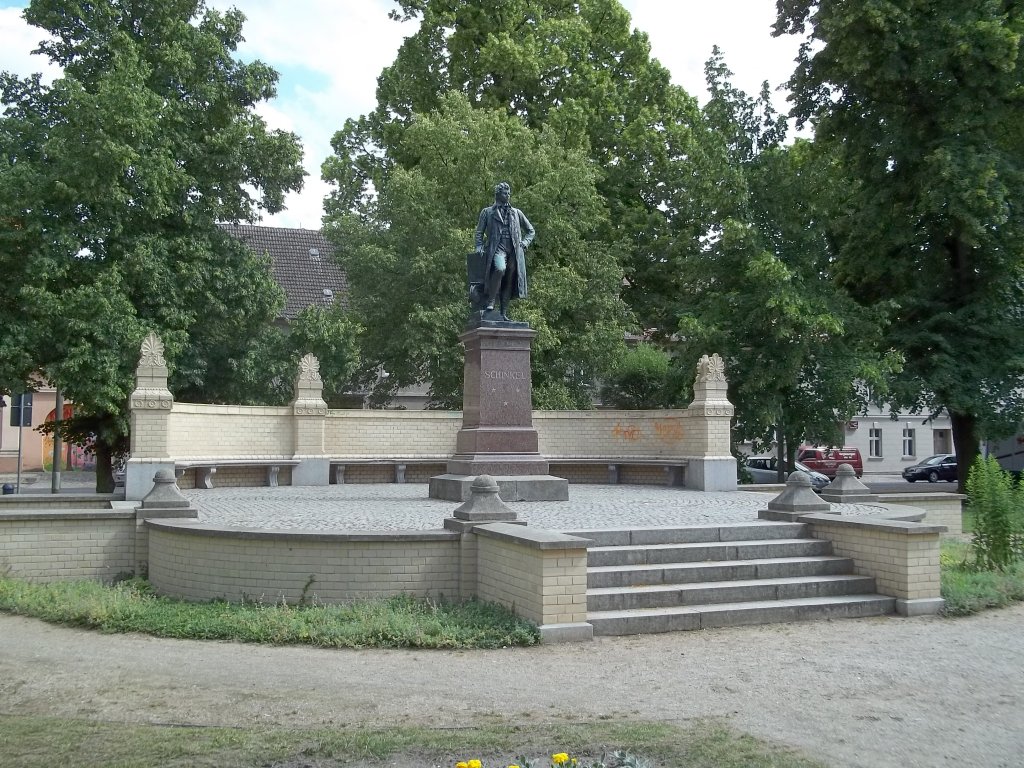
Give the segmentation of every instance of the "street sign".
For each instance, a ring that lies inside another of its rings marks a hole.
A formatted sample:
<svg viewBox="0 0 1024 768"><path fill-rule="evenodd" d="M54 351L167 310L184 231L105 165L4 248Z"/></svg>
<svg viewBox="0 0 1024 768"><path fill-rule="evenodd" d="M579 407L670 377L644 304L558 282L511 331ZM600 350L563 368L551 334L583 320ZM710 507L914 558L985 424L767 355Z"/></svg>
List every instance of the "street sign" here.
<svg viewBox="0 0 1024 768"><path fill-rule="evenodd" d="M14 427L32 427L32 407L33 403L32 398L33 396L31 392L22 394L11 396L10 425Z"/></svg>

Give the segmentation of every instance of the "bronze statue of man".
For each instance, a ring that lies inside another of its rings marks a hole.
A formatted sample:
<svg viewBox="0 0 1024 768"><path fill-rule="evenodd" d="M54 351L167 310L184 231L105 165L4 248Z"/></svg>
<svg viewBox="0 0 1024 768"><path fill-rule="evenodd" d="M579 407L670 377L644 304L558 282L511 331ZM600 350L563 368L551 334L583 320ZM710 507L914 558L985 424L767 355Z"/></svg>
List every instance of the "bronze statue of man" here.
<svg viewBox="0 0 1024 768"><path fill-rule="evenodd" d="M483 263L482 271L485 312L493 312L497 301L501 321L509 321L506 312L510 300L527 296L527 281L525 251L535 238L535 230L525 215L510 204L511 189L509 182L501 182L495 188L495 204L481 210L475 234L476 253L482 257Z"/></svg>

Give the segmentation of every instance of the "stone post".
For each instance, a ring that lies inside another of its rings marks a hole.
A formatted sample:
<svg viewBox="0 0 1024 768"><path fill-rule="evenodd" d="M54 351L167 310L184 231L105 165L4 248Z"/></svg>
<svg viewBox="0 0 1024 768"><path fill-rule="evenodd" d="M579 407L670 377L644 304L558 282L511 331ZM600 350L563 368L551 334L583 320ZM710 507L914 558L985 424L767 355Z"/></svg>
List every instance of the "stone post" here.
<svg viewBox="0 0 1024 768"><path fill-rule="evenodd" d="M299 373L295 385L295 396L292 402L294 425L294 458L300 462L292 469L292 485L321 486L329 484L330 461L325 455L324 441L325 423L328 409L323 397L323 382L319 372L320 365L318 360L313 354L307 354L301 359Z"/></svg>
<svg viewBox="0 0 1024 768"><path fill-rule="evenodd" d="M199 513L177 487L174 470L160 469L152 479L152 488L135 509L136 523L135 563L134 568L136 574L146 574L148 570L148 529L145 522L152 519L183 518L197 519Z"/></svg>
<svg viewBox="0 0 1024 768"><path fill-rule="evenodd" d="M697 366L697 373L694 385L694 398L687 410L691 433L694 439L693 453L687 464L685 486L696 490L711 491L731 491L737 488L737 464L731 453L731 421L735 409L728 399L724 362L717 353L702 356Z"/></svg>
<svg viewBox="0 0 1024 768"><path fill-rule="evenodd" d="M173 477L174 464L170 457L169 432L169 422L173 404L173 397L167 386L168 369L163 355L164 347L156 333L150 333L142 342L139 362L136 371L136 386L129 399L130 412L130 457L126 467L125 490L127 500L140 500L151 490L155 473L161 470L169 470Z"/></svg>
<svg viewBox="0 0 1024 768"><path fill-rule="evenodd" d="M568 481L549 475L549 463L539 452L539 436L532 422L531 344L536 333L524 323L477 320L459 337L465 349L464 368L463 425L456 438L455 453L447 463L446 474L431 477L428 491L431 498L464 501L470 499L472 482L477 475L490 475L498 482L500 498L506 502L568 500Z"/></svg>

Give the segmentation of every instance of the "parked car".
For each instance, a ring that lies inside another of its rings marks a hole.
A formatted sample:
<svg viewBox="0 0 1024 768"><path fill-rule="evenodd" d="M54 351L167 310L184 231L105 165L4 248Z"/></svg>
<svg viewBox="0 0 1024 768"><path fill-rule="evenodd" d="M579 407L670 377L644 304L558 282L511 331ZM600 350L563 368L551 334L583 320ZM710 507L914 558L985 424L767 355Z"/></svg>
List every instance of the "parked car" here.
<svg viewBox="0 0 1024 768"><path fill-rule="evenodd" d="M953 482L958 481L958 466L956 454L938 454L927 458L917 464L904 468L902 475L908 482L915 482L919 480L926 480L933 483L942 480Z"/></svg>
<svg viewBox="0 0 1024 768"><path fill-rule="evenodd" d="M746 458L745 465L754 483L778 483L777 469L778 465L776 456L754 456ZM830 483L829 478L824 474L814 471L799 461L795 463L796 470L807 474L815 491L819 491ZM787 478L789 473L785 473Z"/></svg>
<svg viewBox="0 0 1024 768"><path fill-rule="evenodd" d="M821 473L832 479L836 477L838 466L843 463L850 464L858 478L863 477L863 463L859 449L850 447L836 448L812 447L801 447L798 456L798 460L813 470Z"/></svg>

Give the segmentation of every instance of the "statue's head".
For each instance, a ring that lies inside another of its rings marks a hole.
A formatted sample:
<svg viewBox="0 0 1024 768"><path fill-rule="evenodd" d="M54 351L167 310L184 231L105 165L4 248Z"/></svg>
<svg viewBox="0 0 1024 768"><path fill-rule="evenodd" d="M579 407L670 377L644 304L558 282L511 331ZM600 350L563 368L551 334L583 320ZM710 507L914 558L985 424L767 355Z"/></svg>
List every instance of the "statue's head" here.
<svg viewBox="0 0 1024 768"><path fill-rule="evenodd" d="M503 181L496 185L495 190L495 201L500 204L506 204L510 201L511 191L510 183Z"/></svg>

